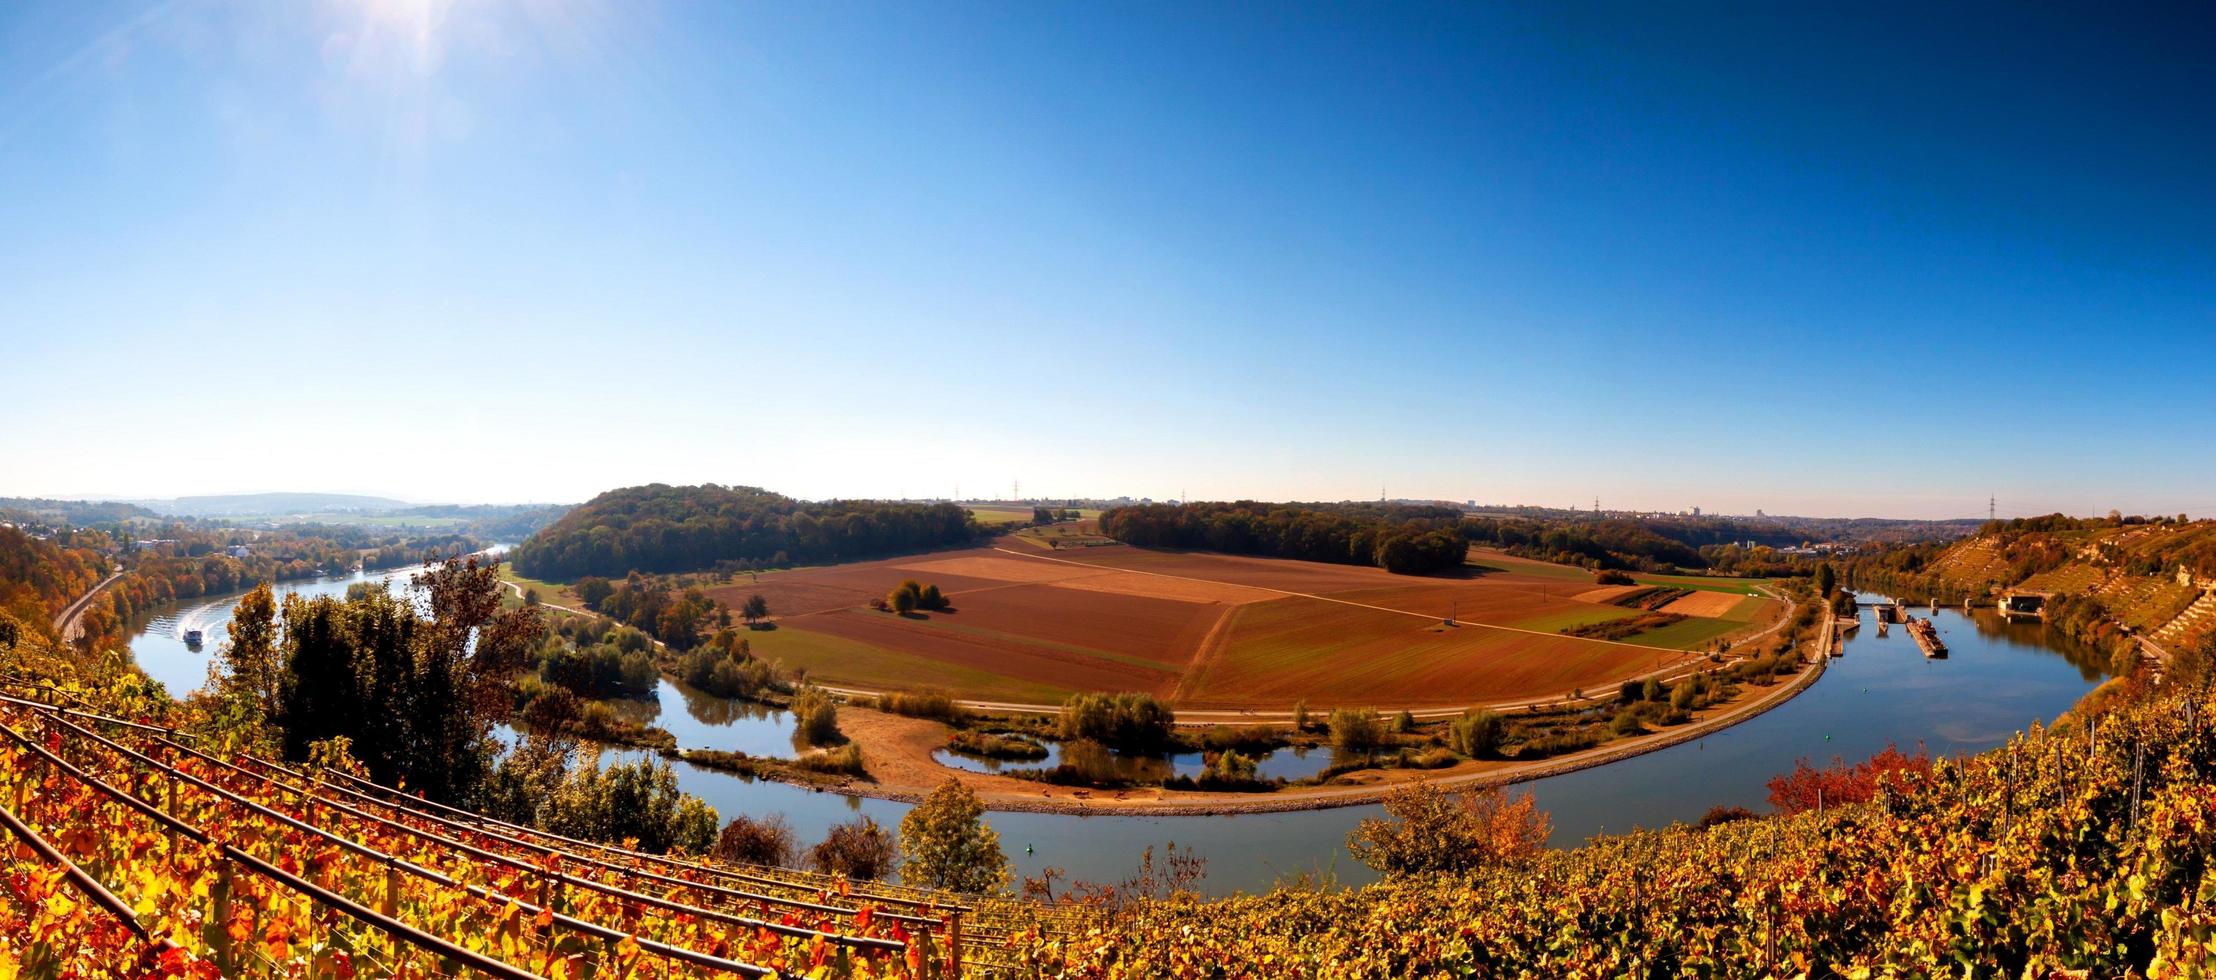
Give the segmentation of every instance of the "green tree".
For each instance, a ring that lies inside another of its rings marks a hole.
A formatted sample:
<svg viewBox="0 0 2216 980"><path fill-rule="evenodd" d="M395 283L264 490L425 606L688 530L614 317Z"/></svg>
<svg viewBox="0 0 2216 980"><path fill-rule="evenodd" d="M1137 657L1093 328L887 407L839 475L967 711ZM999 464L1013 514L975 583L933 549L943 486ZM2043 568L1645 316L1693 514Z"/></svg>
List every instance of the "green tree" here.
<svg viewBox="0 0 2216 980"><path fill-rule="evenodd" d="M1333 710L1329 718L1329 725L1333 746L1341 751L1369 753L1385 745L1388 739L1383 721L1374 709L1356 709L1342 708Z"/></svg>
<svg viewBox="0 0 2216 980"><path fill-rule="evenodd" d="M901 875L904 884L970 893L999 892L1007 887L1011 874L996 832L983 822L984 808L974 793L957 779L951 777L904 817L900 829Z"/></svg>
<svg viewBox="0 0 2216 980"><path fill-rule="evenodd" d="M746 624L750 626L770 616L770 608L765 598L759 594L753 594L745 602L742 609L742 617Z"/></svg>
<svg viewBox="0 0 2216 980"><path fill-rule="evenodd" d="M1833 594L1837 585L1837 573L1829 561L1818 565L1815 575L1815 585L1817 593L1822 598L1829 599Z"/></svg>
<svg viewBox="0 0 2216 980"><path fill-rule="evenodd" d="M886 601L889 608L897 614L904 615L910 614L916 609L919 598L918 593L910 588L908 584L904 583L888 594Z"/></svg>
<svg viewBox="0 0 2216 980"><path fill-rule="evenodd" d="M276 605L272 589L267 583L261 583L242 597L234 607L232 619L228 627L228 642L220 655L227 671L221 685L249 702L265 718L274 716L279 709L284 671L276 649Z"/></svg>
<svg viewBox="0 0 2216 980"><path fill-rule="evenodd" d="M670 765L649 758L643 760L601 768L595 759L570 772L541 807L537 825L554 833L600 841L635 840L637 848L653 853L705 854L717 838L717 812L698 798L679 792Z"/></svg>
<svg viewBox="0 0 2216 980"><path fill-rule="evenodd" d="M829 693L818 687L809 684L796 695L791 706L796 725L796 734L811 745L824 746L833 744L841 740L836 718L836 705Z"/></svg>
<svg viewBox="0 0 2216 980"><path fill-rule="evenodd" d="M1449 729L1450 745L1459 753L1474 758L1488 757L1496 754L1505 729L1505 720L1493 711L1481 710L1457 718Z"/></svg>

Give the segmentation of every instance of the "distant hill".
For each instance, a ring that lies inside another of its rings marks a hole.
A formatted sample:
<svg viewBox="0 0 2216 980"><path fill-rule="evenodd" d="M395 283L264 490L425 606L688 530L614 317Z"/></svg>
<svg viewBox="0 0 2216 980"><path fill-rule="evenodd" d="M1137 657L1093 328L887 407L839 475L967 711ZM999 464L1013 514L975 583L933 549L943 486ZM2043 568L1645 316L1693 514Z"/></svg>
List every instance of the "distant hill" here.
<svg viewBox="0 0 2216 980"><path fill-rule="evenodd" d="M275 516L337 512L380 513L410 508L411 504L395 499L372 496L320 493L279 492L270 493L226 495L185 496L172 499L131 501L158 512L183 517Z"/></svg>
<svg viewBox="0 0 2216 980"><path fill-rule="evenodd" d="M111 523L136 518L152 518L157 516L153 511L131 503L119 501L95 501L0 497L0 519L19 522L82 525Z"/></svg>
<svg viewBox="0 0 2216 980"><path fill-rule="evenodd" d="M511 554L517 570L538 578L567 579L588 575L619 577L634 571L664 573L724 567L759 567L844 561L967 542L985 533L963 508L949 503L924 504L871 501L804 502L756 487L650 485L609 491L572 510L519 545Z"/></svg>

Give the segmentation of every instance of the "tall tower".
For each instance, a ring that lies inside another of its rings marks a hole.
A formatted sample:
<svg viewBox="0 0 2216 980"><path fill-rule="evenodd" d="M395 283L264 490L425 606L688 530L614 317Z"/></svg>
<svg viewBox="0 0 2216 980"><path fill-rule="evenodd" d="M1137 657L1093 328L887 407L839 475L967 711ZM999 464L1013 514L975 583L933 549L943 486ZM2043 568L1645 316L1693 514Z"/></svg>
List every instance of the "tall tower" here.
<svg viewBox="0 0 2216 980"><path fill-rule="evenodd" d="M1988 517L1989 521L1995 520L1997 513L1997 497L1989 497L1989 512Z"/></svg>

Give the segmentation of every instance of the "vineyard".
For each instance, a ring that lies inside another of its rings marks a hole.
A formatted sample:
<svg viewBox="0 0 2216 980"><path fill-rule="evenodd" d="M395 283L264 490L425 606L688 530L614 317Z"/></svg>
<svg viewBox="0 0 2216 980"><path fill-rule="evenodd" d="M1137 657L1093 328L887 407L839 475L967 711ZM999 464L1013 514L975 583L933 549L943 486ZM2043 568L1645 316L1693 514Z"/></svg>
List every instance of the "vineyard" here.
<svg viewBox="0 0 2216 980"><path fill-rule="evenodd" d="M111 975L110 971L166 976L779 976L928 977L1001 974L1016 965L1012 952L1079 921L1077 912L991 899L966 898L781 869L720 866L578 841L441 807L334 769L306 771L243 755L227 760L164 728L65 706L83 700L48 687L40 701L0 695L0 821L14 838L0 908L0 936L31 975Z"/></svg>
<svg viewBox="0 0 2216 980"><path fill-rule="evenodd" d="M1782 817L1612 837L1464 879L1410 878L1347 891L1293 889L1217 902L1182 899L1145 905L1112 923L1040 950L1040 966L1072 977L1700 976L1939 976L2081 977L2206 975L2216 952L2216 880L2208 865L2216 835L2216 743L2204 700L2173 694L2020 735L1996 752L1889 777L1870 802Z"/></svg>

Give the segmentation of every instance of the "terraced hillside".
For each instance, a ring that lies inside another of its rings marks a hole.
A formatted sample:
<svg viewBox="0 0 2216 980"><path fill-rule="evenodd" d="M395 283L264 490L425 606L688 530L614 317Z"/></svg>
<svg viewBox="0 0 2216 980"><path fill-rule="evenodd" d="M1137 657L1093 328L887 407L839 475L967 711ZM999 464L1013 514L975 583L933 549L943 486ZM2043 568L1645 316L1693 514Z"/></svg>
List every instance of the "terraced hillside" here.
<svg viewBox="0 0 2216 980"><path fill-rule="evenodd" d="M2190 646L2216 629L2216 521L2182 523L2044 518L1988 525L1980 534L1923 555L1912 549L1885 556L1886 567L1860 567L1863 584L1917 597L1929 594L1950 601L1979 599L2001 589L2016 588L2051 592L2064 597L2096 600L2105 618L2162 642Z"/></svg>

